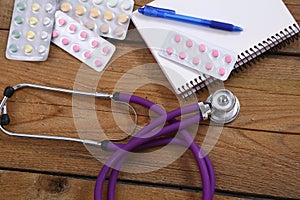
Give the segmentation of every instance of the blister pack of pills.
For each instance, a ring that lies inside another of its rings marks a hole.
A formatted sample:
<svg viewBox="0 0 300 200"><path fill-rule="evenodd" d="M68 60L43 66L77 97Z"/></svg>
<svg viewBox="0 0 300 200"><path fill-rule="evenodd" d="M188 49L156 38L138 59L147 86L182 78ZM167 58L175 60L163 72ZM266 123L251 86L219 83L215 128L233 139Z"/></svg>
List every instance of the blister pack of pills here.
<svg viewBox="0 0 300 200"><path fill-rule="evenodd" d="M125 39L129 25L130 19L134 5L134 0L61 0L60 3L59 8L62 12L66 13L71 17L80 22L81 24L94 31L98 34L102 36L121 40Z"/></svg>
<svg viewBox="0 0 300 200"><path fill-rule="evenodd" d="M203 41L203 40L191 38L183 35L176 32L170 31L163 45L159 51L159 55L165 58L208 75L220 80L225 81L229 76L234 67L237 60L237 54L229 50L227 50L216 45Z"/></svg>
<svg viewBox="0 0 300 200"><path fill-rule="evenodd" d="M55 23L54 28L52 34L52 42L70 54L89 66L93 69L99 72L103 70L110 60L116 50L115 46L102 38L95 33L79 23L69 16L61 11L57 11L55 15Z"/></svg>
<svg viewBox="0 0 300 200"><path fill-rule="evenodd" d="M11 21L10 30L7 43L6 56L9 59L15 60L32 61L43 61L47 59L50 47L51 37L54 21L54 17L57 5L57 0L15 0L15 2Z"/></svg>

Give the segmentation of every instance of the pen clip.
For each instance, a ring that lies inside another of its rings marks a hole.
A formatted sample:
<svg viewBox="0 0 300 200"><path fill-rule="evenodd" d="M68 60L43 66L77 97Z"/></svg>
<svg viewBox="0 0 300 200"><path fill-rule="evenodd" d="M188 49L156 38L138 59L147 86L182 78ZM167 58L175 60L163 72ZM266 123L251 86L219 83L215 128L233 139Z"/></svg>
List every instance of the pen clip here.
<svg viewBox="0 0 300 200"><path fill-rule="evenodd" d="M145 9L153 9L160 12L168 13L172 14L170 13L175 14L176 13L175 10L161 8L152 6L145 5L144 8Z"/></svg>

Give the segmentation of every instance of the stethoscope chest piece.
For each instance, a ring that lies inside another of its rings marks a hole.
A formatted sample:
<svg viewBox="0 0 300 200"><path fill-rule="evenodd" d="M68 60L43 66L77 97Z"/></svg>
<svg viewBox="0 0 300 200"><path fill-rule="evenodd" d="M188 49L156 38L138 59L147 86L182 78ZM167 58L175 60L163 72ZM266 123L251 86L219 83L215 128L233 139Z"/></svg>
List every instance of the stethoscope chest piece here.
<svg viewBox="0 0 300 200"><path fill-rule="evenodd" d="M220 89L215 92L208 97L206 101L208 103L211 105L212 112L211 113L210 118L213 122L220 123L228 123L234 120L237 116L240 110L240 104L236 96L230 91L226 89Z"/></svg>

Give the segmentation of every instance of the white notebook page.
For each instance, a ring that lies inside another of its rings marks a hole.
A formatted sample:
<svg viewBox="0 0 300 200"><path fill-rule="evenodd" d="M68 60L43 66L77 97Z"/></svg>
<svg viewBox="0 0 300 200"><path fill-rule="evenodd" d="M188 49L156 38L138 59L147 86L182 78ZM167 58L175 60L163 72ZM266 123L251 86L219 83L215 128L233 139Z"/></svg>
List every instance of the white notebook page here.
<svg viewBox="0 0 300 200"><path fill-rule="evenodd" d="M282 0L250 0L246 1L240 0L191 0L187 1L183 0L157 0L150 3L149 5L175 10L177 14L187 15L202 18L231 23L243 28L243 32L230 32L179 22L158 18L144 16L136 11L132 14L132 19L135 25L156 59L164 73L170 82L177 94L182 93L177 89L202 75L193 70L186 68L171 61L169 61L159 56L157 49L161 47L168 30L174 30L203 40L233 51L240 54L264 41L273 38L272 40L281 40L275 33L279 33L290 26L293 28L292 35L299 31L298 24L296 27L296 22L286 7ZM259 49L264 48L261 46L257 46ZM160 31L157 29L165 29Z"/></svg>

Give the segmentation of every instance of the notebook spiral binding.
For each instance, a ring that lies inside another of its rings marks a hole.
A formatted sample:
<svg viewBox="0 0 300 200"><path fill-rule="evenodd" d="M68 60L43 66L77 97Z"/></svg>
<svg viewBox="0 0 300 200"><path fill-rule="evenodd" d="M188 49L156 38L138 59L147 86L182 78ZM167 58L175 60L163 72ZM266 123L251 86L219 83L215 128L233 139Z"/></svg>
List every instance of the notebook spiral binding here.
<svg viewBox="0 0 300 200"><path fill-rule="evenodd" d="M244 67L247 67L247 65L252 65L255 61L264 56L264 53L269 52L273 52L280 49L299 39L299 35L300 29L297 24L293 24L264 41L261 42L249 49L239 55L238 56L238 60L234 67L234 71L238 73L238 69L243 70ZM216 79L212 77L202 74L197 78L188 82L184 85L181 86L178 90L183 98L186 98L199 91L207 88L207 86L215 81Z"/></svg>

